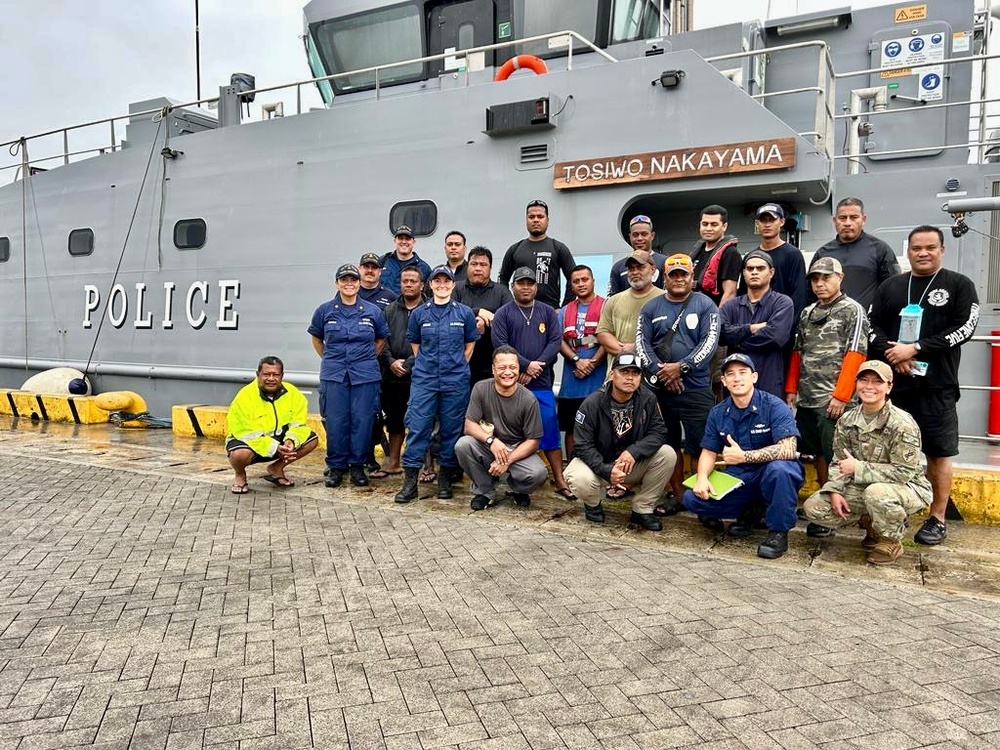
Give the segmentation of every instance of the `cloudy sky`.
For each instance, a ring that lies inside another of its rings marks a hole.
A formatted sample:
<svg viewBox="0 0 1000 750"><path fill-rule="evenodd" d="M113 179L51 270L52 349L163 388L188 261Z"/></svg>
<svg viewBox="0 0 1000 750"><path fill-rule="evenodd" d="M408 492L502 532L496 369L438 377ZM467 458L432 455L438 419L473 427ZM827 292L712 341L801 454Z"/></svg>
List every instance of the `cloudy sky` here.
<svg viewBox="0 0 1000 750"><path fill-rule="evenodd" d="M161 95L184 101L195 100L194 0L0 0L0 112L0 143L71 124L125 114L129 103ZM259 87L310 78L301 40L303 0L200 0L202 97L213 96L235 70L254 73ZM698 28L752 18L777 17L852 4L847 0L695 0L694 26ZM71 136L70 149L93 145L83 136ZM321 102L314 89L309 89L304 104L315 107ZM876 0L860 0L854 7L882 4ZM0 156L0 167L12 161L5 150ZM262 97L266 102L282 98L276 94ZM7 172L0 174L0 184L10 181ZM62 148L57 137L48 148ZM31 154L38 157L41 143ZM295 100L289 93L286 107Z"/></svg>

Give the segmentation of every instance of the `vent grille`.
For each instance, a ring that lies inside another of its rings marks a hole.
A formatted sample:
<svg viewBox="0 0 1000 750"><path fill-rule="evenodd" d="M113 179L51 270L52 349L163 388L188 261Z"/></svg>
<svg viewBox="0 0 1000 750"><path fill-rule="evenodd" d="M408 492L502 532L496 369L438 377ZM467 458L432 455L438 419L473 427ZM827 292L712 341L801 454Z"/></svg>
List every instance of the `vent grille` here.
<svg viewBox="0 0 1000 750"><path fill-rule="evenodd" d="M992 211L989 251L987 298L987 304L995 304L1000 303L1000 241L996 238L1000 236L1000 212ZM1000 196L1000 182L994 182L992 193L994 197Z"/></svg>
<svg viewBox="0 0 1000 750"><path fill-rule="evenodd" d="M533 144L531 145L524 145L520 147L520 163L523 165L545 163L549 160L549 149L548 144Z"/></svg>

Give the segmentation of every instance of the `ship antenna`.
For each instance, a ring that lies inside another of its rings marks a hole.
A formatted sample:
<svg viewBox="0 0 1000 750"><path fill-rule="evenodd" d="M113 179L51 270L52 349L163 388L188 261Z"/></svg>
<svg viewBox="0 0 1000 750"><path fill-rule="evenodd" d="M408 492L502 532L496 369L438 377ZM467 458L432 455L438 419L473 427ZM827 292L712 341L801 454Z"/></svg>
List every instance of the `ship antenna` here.
<svg viewBox="0 0 1000 750"><path fill-rule="evenodd" d="M104 309L101 314L90 353L84 371L84 379L90 372L90 368L96 348L107 314L111 299L110 290L114 288L121 268L129 239L134 226L152 161L156 148L160 132L163 128L163 122L169 113L169 107L164 107L156 117L157 129L152 140L146 166L138 189L135 203L123 243L122 249L111 281L108 295L105 302Z"/></svg>

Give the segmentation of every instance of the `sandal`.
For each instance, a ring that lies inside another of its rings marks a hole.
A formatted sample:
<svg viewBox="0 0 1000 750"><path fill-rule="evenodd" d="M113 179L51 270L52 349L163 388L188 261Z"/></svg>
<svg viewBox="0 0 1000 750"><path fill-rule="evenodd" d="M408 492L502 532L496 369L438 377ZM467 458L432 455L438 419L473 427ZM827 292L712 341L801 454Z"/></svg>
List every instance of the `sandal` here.
<svg viewBox="0 0 1000 750"><path fill-rule="evenodd" d="M631 496L635 494L634 490L624 487L610 486L606 492L606 498L611 499L622 499Z"/></svg>
<svg viewBox="0 0 1000 750"><path fill-rule="evenodd" d="M295 482L284 476L277 476L270 474L265 474L263 478L266 481L280 488L290 488L295 486Z"/></svg>
<svg viewBox="0 0 1000 750"><path fill-rule="evenodd" d="M566 487L558 488L554 490L555 494L562 496L565 499L569 501L574 501L578 500L578 498L567 485Z"/></svg>
<svg viewBox="0 0 1000 750"><path fill-rule="evenodd" d="M239 495L246 494L250 491L249 485L245 482L241 484L233 483L230 488L230 492L235 495Z"/></svg>
<svg viewBox="0 0 1000 750"><path fill-rule="evenodd" d="M379 468L370 471L368 475L370 479L383 479L388 477L391 473Z"/></svg>
<svg viewBox="0 0 1000 750"><path fill-rule="evenodd" d="M436 481L438 476L436 471L430 470L426 470L421 471L419 479L420 483L432 483Z"/></svg>
<svg viewBox="0 0 1000 750"><path fill-rule="evenodd" d="M682 503L672 494L665 497L653 507L653 514L658 517L666 517L675 515L684 510Z"/></svg>

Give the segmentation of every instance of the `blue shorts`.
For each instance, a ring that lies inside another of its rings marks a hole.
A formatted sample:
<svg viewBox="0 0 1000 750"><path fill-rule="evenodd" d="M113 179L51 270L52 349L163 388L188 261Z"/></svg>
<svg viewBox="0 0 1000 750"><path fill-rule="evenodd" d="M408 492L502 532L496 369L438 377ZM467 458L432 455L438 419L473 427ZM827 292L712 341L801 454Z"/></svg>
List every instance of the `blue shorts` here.
<svg viewBox="0 0 1000 750"><path fill-rule="evenodd" d="M553 390L547 390L531 391L539 403L543 428L543 434L539 446L542 451L559 450L561 446L556 404L556 400Z"/></svg>

